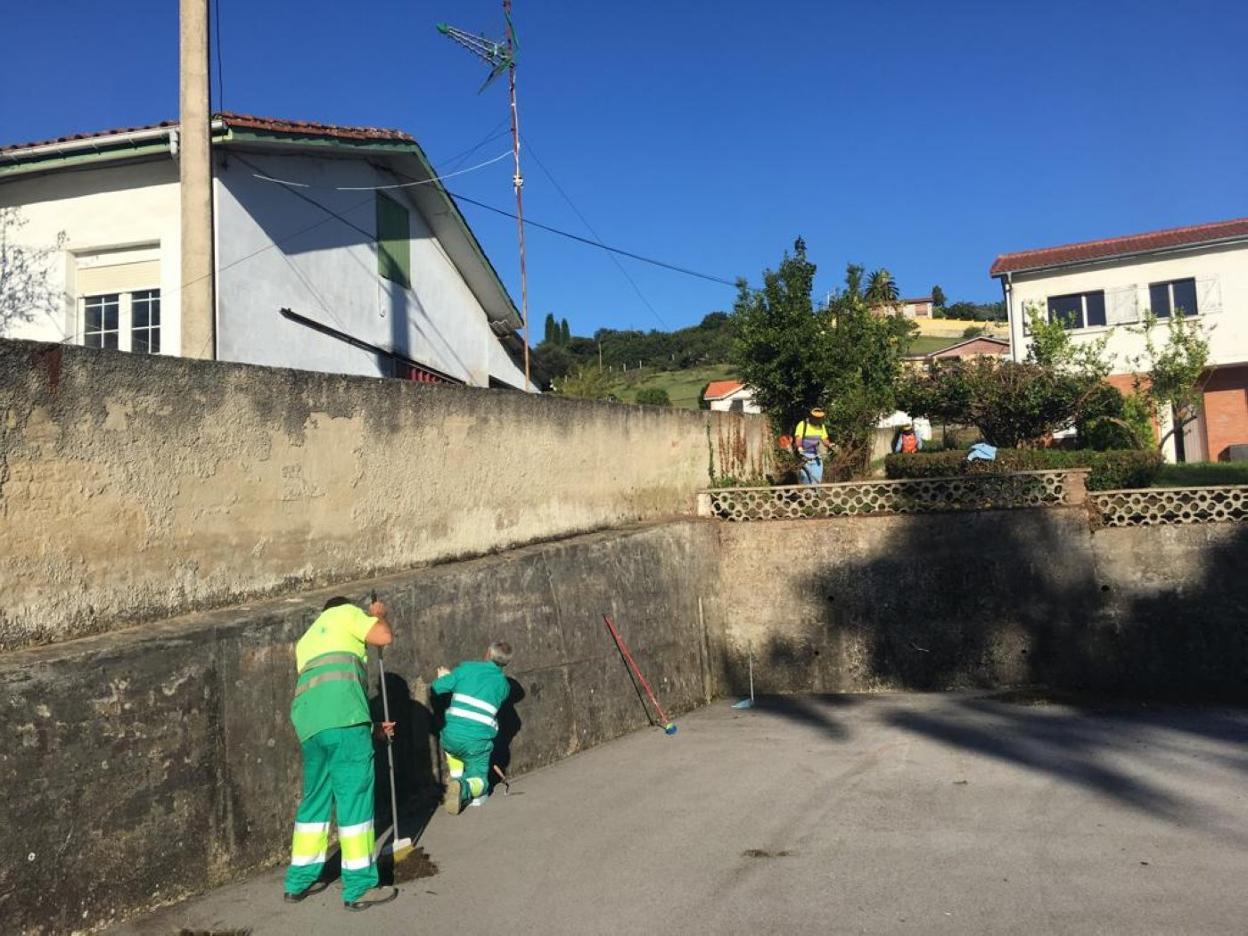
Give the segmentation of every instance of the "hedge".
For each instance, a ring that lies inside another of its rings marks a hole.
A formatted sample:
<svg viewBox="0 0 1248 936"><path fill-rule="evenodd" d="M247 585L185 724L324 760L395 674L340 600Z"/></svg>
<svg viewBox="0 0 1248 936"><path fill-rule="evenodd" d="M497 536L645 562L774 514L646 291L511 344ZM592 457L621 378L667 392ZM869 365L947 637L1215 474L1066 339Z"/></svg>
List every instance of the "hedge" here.
<svg viewBox="0 0 1248 936"><path fill-rule="evenodd" d="M1089 468L1088 489L1095 490L1149 487L1164 462L1160 453L1154 451L1122 450L998 449L995 461L966 461L966 450L890 454L885 459L885 473L889 479L944 477L968 474L1080 468Z"/></svg>

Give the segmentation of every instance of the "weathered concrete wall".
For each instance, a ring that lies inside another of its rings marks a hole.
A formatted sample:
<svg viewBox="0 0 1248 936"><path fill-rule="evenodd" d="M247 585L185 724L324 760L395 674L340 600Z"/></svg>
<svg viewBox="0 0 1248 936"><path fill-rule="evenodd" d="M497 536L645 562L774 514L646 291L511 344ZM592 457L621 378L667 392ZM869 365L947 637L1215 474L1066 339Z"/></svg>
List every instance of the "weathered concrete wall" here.
<svg viewBox="0 0 1248 936"><path fill-rule="evenodd" d="M0 650L74 637L278 592L409 568L420 563L481 554L528 542L691 511L694 491L706 484L718 439L732 438L756 460L766 440L761 418L609 404L383 380L0 341L0 646Z"/></svg>
<svg viewBox="0 0 1248 936"><path fill-rule="evenodd" d="M722 563L714 607L709 606L716 684L726 693L745 691L747 652L753 646L758 691L828 691L1045 684L1051 687L1179 698L1248 699L1248 524L1220 524L1092 530L1082 509L1046 509L729 524L719 526Z"/></svg>
<svg viewBox="0 0 1248 936"><path fill-rule="evenodd" d="M0 909L4 932L58 933L94 927L116 915L212 886L284 859L300 781L300 753L287 714L294 681L293 646L333 589L8 654L0 658ZM518 773L647 724L643 707L601 617L610 612L664 704L679 713L706 702L704 635L698 612L698 593L715 585L715 530L707 523L688 521L583 537L352 585L340 590L360 599L373 587L390 603L397 637L387 656L388 684L400 732L396 746L403 799L411 802L428 793L434 754L426 686L437 665L480 655L490 638L509 638L518 650L508 673L515 683L514 704L501 712L500 760ZM383 813L389 795L378 787Z"/></svg>

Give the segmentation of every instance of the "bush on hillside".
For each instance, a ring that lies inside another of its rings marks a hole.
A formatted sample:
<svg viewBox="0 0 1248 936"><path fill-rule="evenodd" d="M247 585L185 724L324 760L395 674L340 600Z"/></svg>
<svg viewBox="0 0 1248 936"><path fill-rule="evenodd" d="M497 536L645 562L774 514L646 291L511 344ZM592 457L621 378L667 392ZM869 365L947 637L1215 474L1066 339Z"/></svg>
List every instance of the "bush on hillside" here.
<svg viewBox="0 0 1248 936"><path fill-rule="evenodd" d="M638 391L636 395L635 402L642 405L667 406L671 406L671 402L666 389L660 388L645 388Z"/></svg>
<svg viewBox="0 0 1248 936"><path fill-rule="evenodd" d="M891 479L945 477L971 474L1078 468L1089 468L1088 485L1089 490L1107 490L1125 488L1143 488L1151 485L1163 463L1161 455L1155 451L1123 450L1102 451L1043 449L998 449L996 460L968 462L964 451L901 453L888 455L885 460L885 474Z"/></svg>

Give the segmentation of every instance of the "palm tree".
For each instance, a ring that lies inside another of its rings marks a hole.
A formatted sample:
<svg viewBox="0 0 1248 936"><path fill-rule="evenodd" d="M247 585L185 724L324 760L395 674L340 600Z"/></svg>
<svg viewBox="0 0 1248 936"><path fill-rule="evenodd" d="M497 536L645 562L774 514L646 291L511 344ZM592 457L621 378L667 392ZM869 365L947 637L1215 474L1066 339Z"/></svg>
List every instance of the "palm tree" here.
<svg viewBox="0 0 1248 936"><path fill-rule="evenodd" d="M872 305L889 305L897 303L899 299L899 291L896 283L891 273L886 268L881 268L872 272L868 278L865 297Z"/></svg>

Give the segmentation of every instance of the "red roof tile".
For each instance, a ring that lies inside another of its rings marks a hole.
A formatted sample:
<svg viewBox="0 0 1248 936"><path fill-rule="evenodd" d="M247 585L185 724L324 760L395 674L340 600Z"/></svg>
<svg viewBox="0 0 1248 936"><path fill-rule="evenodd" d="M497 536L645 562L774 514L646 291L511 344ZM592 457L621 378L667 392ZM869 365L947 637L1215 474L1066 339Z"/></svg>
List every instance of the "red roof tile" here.
<svg viewBox="0 0 1248 936"><path fill-rule="evenodd" d="M311 121L290 120L227 112L214 114L214 119L220 119L228 128L255 130L356 141L393 141L410 143L415 141L408 133L394 129L332 125ZM4 152L35 147L103 138L132 132L178 127L178 121L163 121L159 123L72 134L51 139L0 146L0 152Z"/></svg>
<svg viewBox="0 0 1248 936"><path fill-rule="evenodd" d="M742 388L742 382L737 380L723 380L719 381L714 381L709 383L702 397L707 400L719 399L729 395Z"/></svg>
<svg viewBox="0 0 1248 936"><path fill-rule="evenodd" d="M1000 255L990 267L990 276L998 276L1004 273L1045 268L1130 255L1168 248L1203 244L1231 238L1248 237L1248 217L1233 220L1190 226Z"/></svg>

